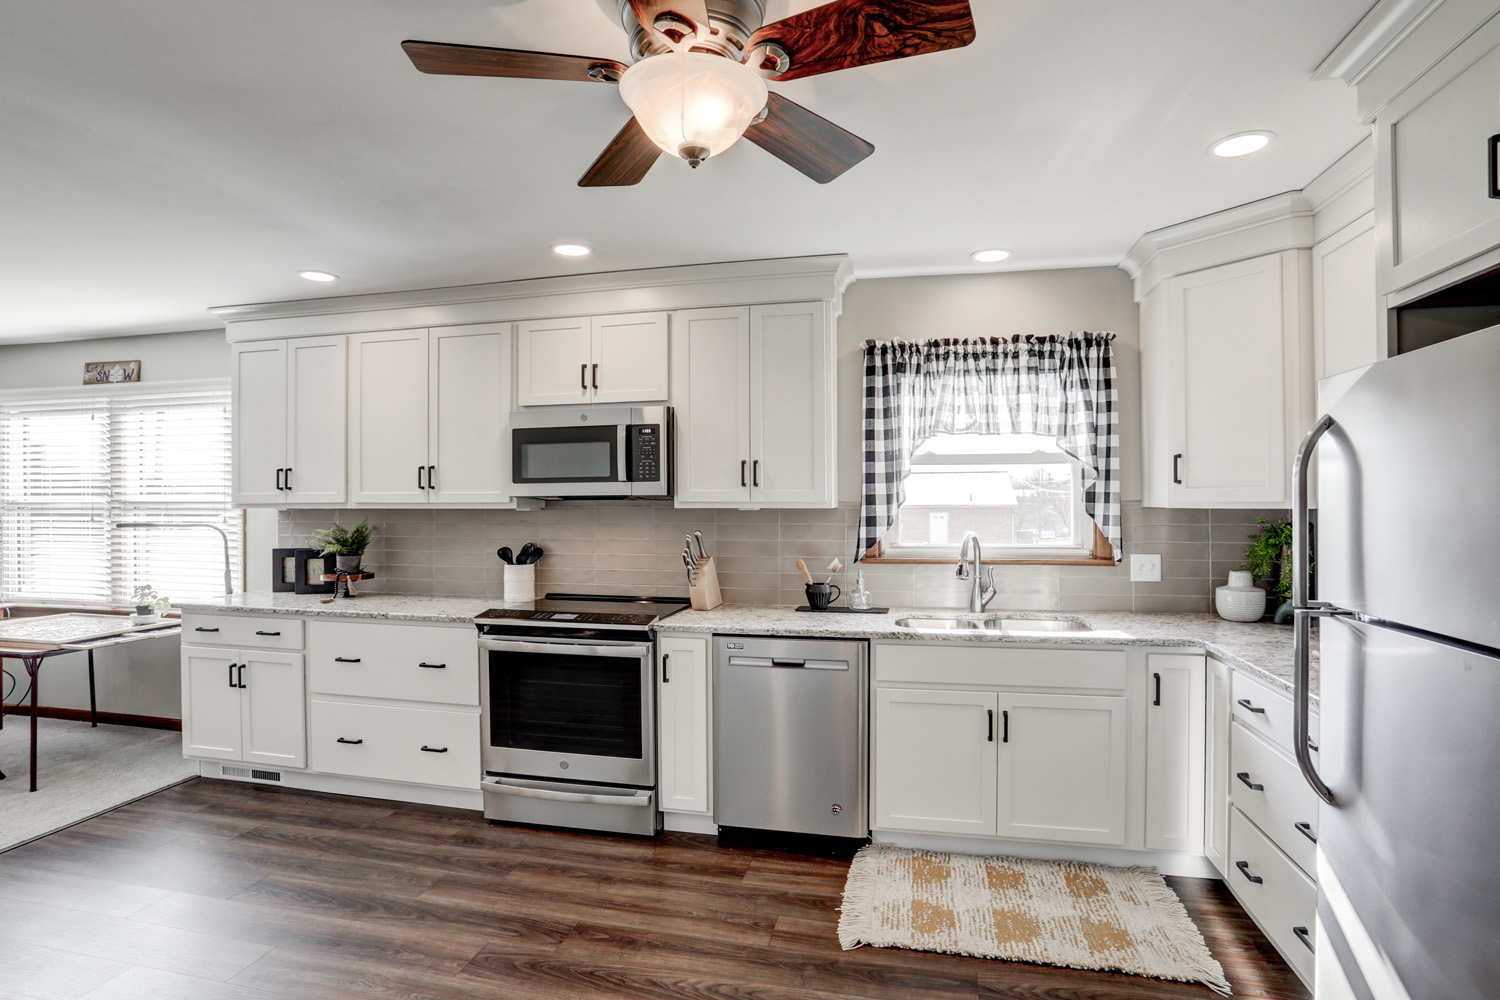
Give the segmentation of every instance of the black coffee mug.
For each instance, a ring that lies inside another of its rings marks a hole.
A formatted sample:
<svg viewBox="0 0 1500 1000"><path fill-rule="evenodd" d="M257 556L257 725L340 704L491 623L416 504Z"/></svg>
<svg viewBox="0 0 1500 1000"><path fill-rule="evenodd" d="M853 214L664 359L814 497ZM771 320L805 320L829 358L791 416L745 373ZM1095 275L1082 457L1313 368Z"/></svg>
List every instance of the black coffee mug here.
<svg viewBox="0 0 1500 1000"><path fill-rule="evenodd" d="M805 591L809 606L812 610L819 611L826 610L832 602L841 595L841 590L838 586L825 583L813 583L805 585Z"/></svg>

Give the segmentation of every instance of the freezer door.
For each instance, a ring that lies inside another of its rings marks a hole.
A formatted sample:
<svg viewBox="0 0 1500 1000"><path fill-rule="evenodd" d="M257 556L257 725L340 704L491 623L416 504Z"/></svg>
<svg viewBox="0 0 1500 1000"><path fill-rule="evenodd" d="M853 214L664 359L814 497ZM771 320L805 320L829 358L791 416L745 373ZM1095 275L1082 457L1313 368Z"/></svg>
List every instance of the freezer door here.
<svg viewBox="0 0 1500 1000"><path fill-rule="evenodd" d="M1477 1000L1495 997L1500 979L1500 865L1495 849L1500 820L1500 737L1494 714L1500 703L1500 660L1384 628L1336 617L1321 624L1321 773L1334 791L1337 804L1319 809L1319 914L1326 933L1319 941L1319 964L1336 959L1359 996L1421 1000Z"/></svg>
<svg viewBox="0 0 1500 1000"><path fill-rule="evenodd" d="M1328 411L1336 422L1319 444L1317 569L1319 600L1373 617L1500 649L1500 473L1500 330L1498 326L1372 365Z"/></svg>

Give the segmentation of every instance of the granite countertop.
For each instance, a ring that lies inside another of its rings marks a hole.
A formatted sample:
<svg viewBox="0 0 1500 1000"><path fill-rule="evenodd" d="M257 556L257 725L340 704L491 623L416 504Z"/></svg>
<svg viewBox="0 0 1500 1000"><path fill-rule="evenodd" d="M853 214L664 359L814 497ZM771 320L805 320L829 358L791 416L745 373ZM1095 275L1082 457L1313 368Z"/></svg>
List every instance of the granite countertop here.
<svg viewBox="0 0 1500 1000"><path fill-rule="evenodd" d="M1208 614L1007 612L990 610L1014 618L1061 617L1083 621L1093 630L1079 633L1039 633L1003 636L980 631L920 632L898 627L894 620L905 615L967 617L968 613L938 609L893 609L887 614L839 613L798 613L790 606L725 605L710 611L687 610L672 616L662 627L664 631L822 637L931 642L985 642L998 645L1104 645L1172 647L1203 651L1289 695L1292 689L1292 628L1264 623L1233 623ZM181 611L205 613L286 614L305 616L467 624L478 614L501 603L493 598L479 598L373 594L331 601L317 595L263 592L182 604ZM1315 630L1311 684L1314 699L1319 687Z"/></svg>

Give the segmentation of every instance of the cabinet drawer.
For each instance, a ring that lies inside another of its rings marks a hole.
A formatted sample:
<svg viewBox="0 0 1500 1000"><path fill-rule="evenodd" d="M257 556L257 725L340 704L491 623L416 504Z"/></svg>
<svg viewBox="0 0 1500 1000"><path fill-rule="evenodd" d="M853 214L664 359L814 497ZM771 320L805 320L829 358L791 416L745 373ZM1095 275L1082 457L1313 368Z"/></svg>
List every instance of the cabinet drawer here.
<svg viewBox="0 0 1500 1000"><path fill-rule="evenodd" d="M1233 717L1251 731L1256 733L1289 755L1293 755L1293 702L1289 695L1274 690L1237 669L1231 680ZM1315 742L1318 731L1318 720L1315 712L1309 718L1309 734Z"/></svg>
<svg viewBox="0 0 1500 1000"><path fill-rule="evenodd" d="M478 714L450 711L382 706L315 699L311 700L310 765L314 771L420 784L478 789L480 779L480 730Z"/></svg>
<svg viewBox="0 0 1500 1000"><path fill-rule="evenodd" d="M304 621L299 618L275 616L221 615L185 614L182 625L183 642L192 644L297 650L303 649Z"/></svg>
<svg viewBox="0 0 1500 1000"><path fill-rule="evenodd" d="M1230 800L1307 873L1312 874L1316 868L1317 797L1294 762L1240 725L1233 724L1230 736ZM1299 823L1308 825L1306 835L1297 827Z"/></svg>
<svg viewBox="0 0 1500 1000"><path fill-rule="evenodd" d="M1012 689L1069 688L1124 692L1126 685L1126 653L1122 650L1018 649L996 644L955 644L878 643L873 654L876 681L930 684L957 684L969 687L1003 687Z"/></svg>
<svg viewBox="0 0 1500 1000"><path fill-rule="evenodd" d="M1312 940L1317 902L1317 888L1238 808L1231 809L1229 850L1230 866L1225 878L1244 907L1306 983L1312 983L1314 971ZM1309 935L1305 943L1301 934Z"/></svg>
<svg viewBox="0 0 1500 1000"><path fill-rule="evenodd" d="M317 621L310 623L308 633L309 685L313 693L478 706L478 647L473 629L363 622L339 622Z"/></svg>

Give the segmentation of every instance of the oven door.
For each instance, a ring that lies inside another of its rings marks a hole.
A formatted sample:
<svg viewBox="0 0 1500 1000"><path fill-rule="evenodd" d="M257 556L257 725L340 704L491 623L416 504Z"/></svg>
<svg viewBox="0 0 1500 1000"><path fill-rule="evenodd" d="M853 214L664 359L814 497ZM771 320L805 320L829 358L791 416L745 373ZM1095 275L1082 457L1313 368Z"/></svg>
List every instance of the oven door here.
<svg viewBox="0 0 1500 1000"><path fill-rule="evenodd" d="M627 496L632 491L627 479L626 423L598 423L578 426L512 426L512 495L523 497L542 497Z"/></svg>
<svg viewBox="0 0 1500 1000"><path fill-rule="evenodd" d="M482 765L487 774L651 788L655 786L653 646L648 642L634 643L481 638Z"/></svg>

